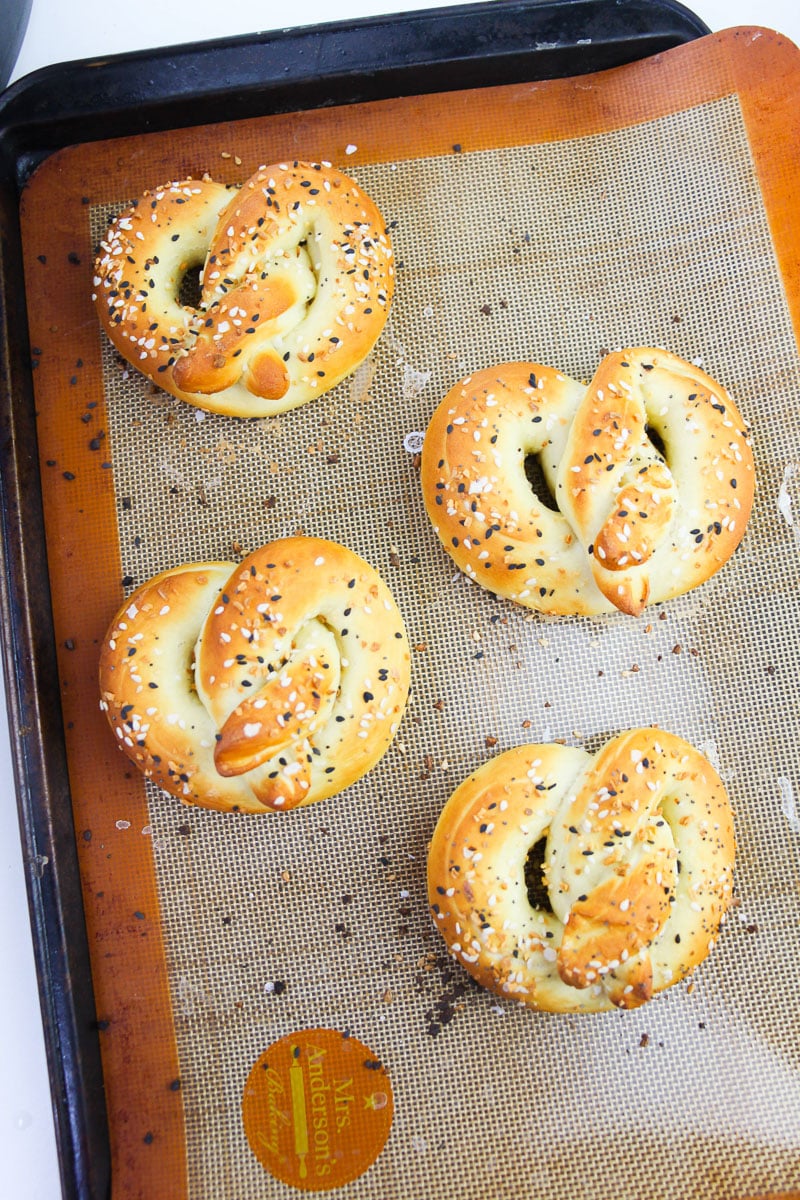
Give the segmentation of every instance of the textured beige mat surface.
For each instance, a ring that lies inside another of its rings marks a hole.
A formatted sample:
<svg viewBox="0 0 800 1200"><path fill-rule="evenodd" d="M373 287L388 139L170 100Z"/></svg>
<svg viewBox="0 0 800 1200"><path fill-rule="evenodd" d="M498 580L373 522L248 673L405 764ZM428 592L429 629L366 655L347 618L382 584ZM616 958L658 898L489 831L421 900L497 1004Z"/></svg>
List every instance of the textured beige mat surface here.
<svg viewBox="0 0 800 1200"><path fill-rule="evenodd" d="M745 1195L779 1189L800 1174L797 833L791 777L798 671L795 629L798 541L789 520L800 467L800 365L738 102L733 96L615 131L563 141L361 166L352 173L376 199L392 229L398 265L396 298L388 327L370 361L329 396L280 418L245 423L201 413L158 394L106 352L104 376L123 572L132 583L181 561L230 557L297 530L345 542L381 570L404 613L415 650L413 700L395 746L374 772L340 797L281 817L238 817L183 810L153 791L150 813L185 1110L190 1196L256 1197L273 1193L241 1130L240 1102L246 1076L263 1049L289 1031L319 1025L352 1032L375 1050L390 1072L397 1109L389 1143L373 1167L347 1190L352 1196L609 1197L632 1200ZM455 572L429 528L419 494L413 439L453 381L474 369L515 357L543 362L588 379L605 347L661 344L701 364L727 386L753 428L759 490L751 527L735 559L703 589L647 612L643 619L544 620L480 591ZM520 742L559 739L593 748L618 729L652 721L691 740L716 763L731 792L739 844L738 899L717 949L693 980L638 1011L577 1019L533 1014L478 990L448 957L428 918L424 881L426 842L451 788L491 754Z"/></svg>

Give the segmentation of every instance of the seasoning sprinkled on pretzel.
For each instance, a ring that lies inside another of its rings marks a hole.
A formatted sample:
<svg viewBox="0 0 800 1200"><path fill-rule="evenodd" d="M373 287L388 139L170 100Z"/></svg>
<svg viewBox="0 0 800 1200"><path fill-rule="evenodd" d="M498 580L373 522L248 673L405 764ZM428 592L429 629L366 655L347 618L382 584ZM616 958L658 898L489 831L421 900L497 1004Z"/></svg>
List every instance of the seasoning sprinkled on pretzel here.
<svg viewBox="0 0 800 1200"><path fill-rule="evenodd" d="M661 349L639 348L606 355L588 387L544 365L516 362L482 370L454 386L434 414L424 439L421 478L424 502L439 539L462 571L485 588L523 605L546 613L572 615L620 611L637 616L650 603L666 600L702 584L726 562L743 537L754 495L754 464L745 422L725 390L697 366ZM538 463L543 481L534 491L525 470L530 461Z"/></svg>
<svg viewBox="0 0 800 1200"><path fill-rule="evenodd" d="M406 704L410 678L410 653L403 621L387 586L372 567L346 547L320 538L298 537L279 540L251 553L239 563L217 562L190 564L162 573L136 590L111 622L100 656L100 702L123 751L149 779L184 802L214 809L260 812L304 806L342 791L375 765L393 741Z"/></svg>
<svg viewBox="0 0 800 1200"><path fill-rule="evenodd" d="M206 178L169 183L145 194L111 224L95 263L94 300L102 326L121 356L168 393L201 408L240 417L264 417L292 409L324 393L355 370L373 348L388 315L394 284L392 249L383 218L372 200L349 178L328 164L296 162L263 166L237 190ZM182 285L189 272L201 268L201 297L196 305L182 303Z"/></svg>
<svg viewBox="0 0 800 1200"><path fill-rule="evenodd" d="M636 1007L687 976L711 951L733 894L734 836L732 813L725 789L715 770L693 746L670 733L648 728L627 731L610 740L596 755L558 744L523 745L486 762L457 788L442 811L428 851L428 893L433 919L452 954L484 987L537 1009L562 1012L587 1012Z"/></svg>

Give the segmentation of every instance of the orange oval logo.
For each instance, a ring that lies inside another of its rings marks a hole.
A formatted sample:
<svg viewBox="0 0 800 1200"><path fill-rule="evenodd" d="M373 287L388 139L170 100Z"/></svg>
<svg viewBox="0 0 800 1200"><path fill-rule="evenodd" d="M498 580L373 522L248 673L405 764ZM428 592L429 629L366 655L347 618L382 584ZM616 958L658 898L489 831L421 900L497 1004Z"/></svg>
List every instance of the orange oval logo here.
<svg viewBox="0 0 800 1200"><path fill-rule="evenodd" d="M393 1119L393 1097L387 1070L370 1049L354 1037L329 1029L312 1029L291 1034L274 1043L260 1056L247 1078L242 1100L243 1123L251 1149L265 1168L280 1180L303 1190L320 1191L341 1186L359 1177L376 1160L387 1140Z"/></svg>

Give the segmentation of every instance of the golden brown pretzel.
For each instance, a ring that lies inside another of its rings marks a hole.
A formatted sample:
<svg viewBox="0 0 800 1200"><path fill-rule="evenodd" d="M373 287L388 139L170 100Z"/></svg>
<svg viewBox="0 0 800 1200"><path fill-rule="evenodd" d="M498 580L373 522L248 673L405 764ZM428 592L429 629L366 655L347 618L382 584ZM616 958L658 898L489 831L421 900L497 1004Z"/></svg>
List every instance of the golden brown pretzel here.
<svg viewBox="0 0 800 1200"><path fill-rule="evenodd" d="M111 622L100 656L101 705L122 749L147 777L184 802L214 809L259 812L308 804L342 791L372 767L390 746L404 710L409 690L410 656L403 622L386 584L372 567L347 548L323 539L299 537L278 540L252 553L240 563L197 563L164 572L138 588Z"/></svg>
<svg viewBox="0 0 800 1200"><path fill-rule="evenodd" d="M725 390L699 368L663 350L639 348L606 355L588 387L538 363L509 363L483 370L457 384L439 406L428 427L423 448L421 480L426 508L441 542L460 568L483 587L528 607L555 614L595 614L615 609L638 615L647 604L668 599L701 584L725 563L744 535L755 489L753 459L743 419ZM526 457L535 455L559 508L553 511L534 494L525 472ZM655 447L651 431L664 443L665 456Z"/></svg>
<svg viewBox="0 0 800 1200"><path fill-rule="evenodd" d="M635 1007L687 976L712 948L731 898L734 857L733 819L726 792L715 770L694 747L670 733L648 728L628 731L610 740L594 757L581 750L553 744L520 746L487 762L457 788L441 813L429 848L428 891L434 921L456 959L484 986L539 1010L592 1011ZM545 839L541 878L533 880L528 853Z"/></svg>
<svg viewBox="0 0 800 1200"><path fill-rule="evenodd" d="M241 417L263 417L294 408L329 390L357 367L373 347L388 315L393 289L392 251L385 224L374 202L349 178L327 164L295 162L261 167L239 190L205 179L169 183L145 195L112 223L95 262L94 299L102 326L121 355L162 389L200 408ZM178 293L187 270L202 266L202 294L198 307L184 307Z"/></svg>

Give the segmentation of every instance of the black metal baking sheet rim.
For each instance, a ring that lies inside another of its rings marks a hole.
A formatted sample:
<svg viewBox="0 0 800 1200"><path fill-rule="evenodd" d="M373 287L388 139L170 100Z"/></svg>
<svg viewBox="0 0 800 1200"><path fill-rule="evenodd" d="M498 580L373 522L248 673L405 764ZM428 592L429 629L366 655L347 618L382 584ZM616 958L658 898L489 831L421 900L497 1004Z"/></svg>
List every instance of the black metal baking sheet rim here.
<svg viewBox="0 0 800 1200"><path fill-rule="evenodd" d="M497 0L481 3L275 31L56 65L31 73L0 95L0 171L15 160L20 184L42 156L64 145L121 135L211 123L220 120L219 99L224 98L224 120L399 96L585 74L647 57L710 32L703 22L676 0Z"/></svg>
<svg viewBox="0 0 800 1200"><path fill-rule="evenodd" d="M0 184L0 642L5 672L5 691L27 893L63 1196L71 1200L110 1195L108 1138L103 1079L68 776L47 562L21 251L3 220L8 188Z"/></svg>
<svg viewBox="0 0 800 1200"><path fill-rule="evenodd" d="M111 1168L98 1033L69 788L47 561L19 221L19 195L36 163L63 146L122 134L211 123L219 118L219 97L226 96L225 119L404 95L582 74L640 59L703 36L710 31L694 14L673 0L498 0L491 4L470 5L284 31L60 65L33 73L0 94L0 633L19 814L63 1191L66 1200L98 1200L111 1195Z"/></svg>

